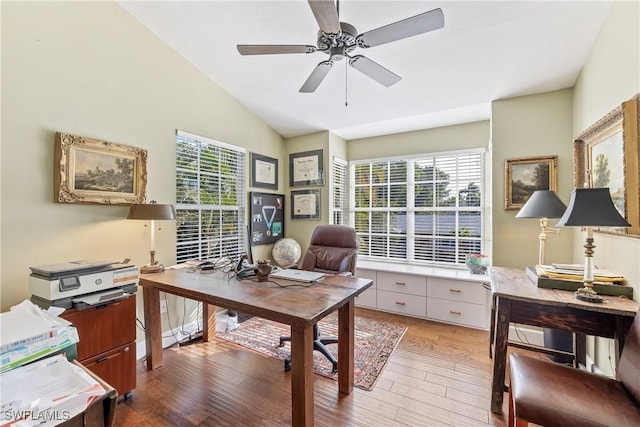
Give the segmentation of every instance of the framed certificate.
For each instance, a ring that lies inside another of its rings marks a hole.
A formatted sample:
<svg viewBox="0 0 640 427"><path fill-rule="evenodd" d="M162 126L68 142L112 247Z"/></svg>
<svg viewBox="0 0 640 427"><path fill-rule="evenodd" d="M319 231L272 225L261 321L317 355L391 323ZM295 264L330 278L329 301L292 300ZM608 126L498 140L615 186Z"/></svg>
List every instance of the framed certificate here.
<svg viewBox="0 0 640 427"><path fill-rule="evenodd" d="M278 186L278 160L274 158L251 152L251 186L256 187L273 189L277 190Z"/></svg>
<svg viewBox="0 0 640 427"><path fill-rule="evenodd" d="M319 185L324 185L323 154L323 149L310 151L297 153L293 153L289 155L289 166L290 186Z"/></svg>
<svg viewBox="0 0 640 427"><path fill-rule="evenodd" d="M291 191L291 219L320 219L320 189L312 189L310 190Z"/></svg>

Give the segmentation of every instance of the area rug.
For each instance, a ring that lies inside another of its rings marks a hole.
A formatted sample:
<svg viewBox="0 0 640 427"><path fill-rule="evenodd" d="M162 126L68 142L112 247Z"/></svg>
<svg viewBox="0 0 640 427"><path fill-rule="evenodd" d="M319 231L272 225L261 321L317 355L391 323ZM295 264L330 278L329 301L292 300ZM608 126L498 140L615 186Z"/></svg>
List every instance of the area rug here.
<svg viewBox="0 0 640 427"><path fill-rule="evenodd" d="M406 328L388 323L362 317L356 316L354 321L355 325L354 340L354 385L364 390L370 390L375 384L389 357L406 331ZM284 324L255 317L242 323L235 329L229 332L216 332L216 337L238 344L262 354L282 360L290 356L290 343L286 342L284 347L278 347L280 336L290 336L290 327ZM337 380L337 374L332 373L331 363L322 355L314 350L314 373ZM337 336L337 313L333 313L318 323L321 336ZM337 359L337 344L327 346Z"/></svg>

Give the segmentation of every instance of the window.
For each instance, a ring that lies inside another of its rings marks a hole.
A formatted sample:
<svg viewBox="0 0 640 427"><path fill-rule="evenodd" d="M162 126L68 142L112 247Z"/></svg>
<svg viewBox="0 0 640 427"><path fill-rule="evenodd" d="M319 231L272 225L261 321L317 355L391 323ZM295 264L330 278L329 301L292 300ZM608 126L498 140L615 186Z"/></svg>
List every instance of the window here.
<svg viewBox="0 0 640 427"><path fill-rule="evenodd" d="M360 255L366 257L411 262L452 265L463 265L467 253L481 252L483 237L483 193L484 161L483 150L467 150L462 152L430 154L398 158L350 162L350 210L353 226L360 237Z"/></svg>
<svg viewBox="0 0 640 427"><path fill-rule="evenodd" d="M234 258L239 254L246 251L245 242L245 149L184 132L178 130L176 141L176 195L177 263L191 259L209 260L224 257Z"/></svg>
<svg viewBox="0 0 640 427"><path fill-rule="evenodd" d="M331 184L329 188L331 204L330 207L330 224L344 225L348 224L348 220L347 216L348 212L347 207L347 162L341 158L334 157L331 170Z"/></svg>

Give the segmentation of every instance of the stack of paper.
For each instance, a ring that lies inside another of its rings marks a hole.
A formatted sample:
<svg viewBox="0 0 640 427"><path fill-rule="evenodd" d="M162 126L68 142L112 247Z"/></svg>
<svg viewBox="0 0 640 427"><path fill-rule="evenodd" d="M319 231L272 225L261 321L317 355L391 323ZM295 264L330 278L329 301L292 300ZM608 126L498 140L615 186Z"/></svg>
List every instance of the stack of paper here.
<svg viewBox="0 0 640 427"><path fill-rule="evenodd" d="M106 391L99 383L80 368L67 361L61 354L13 370L0 375L0 401L2 408L0 415L0 426L28 427L33 426L54 426L70 419L85 410L92 401L104 395Z"/></svg>
<svg viewBox="0 0 640 427"><path fill-rule="evenodd" d="M0 372L4 372L29 362L54 353L79 341L77 331L68 321L52 315L27 300L11 308L9 312L0 313Z"/></svg>
<svg viewBox="0 0 640 427"><path fill-rule="evenodd" d="M536 271L538 276L558 279L562 280L583 281L584 275L584 267L579 264L553 264L551 265L540 265L536 266ZM593 268L594 282L605 283L613 283L624 284L626 281L624 276L604 269Z"/></svg>

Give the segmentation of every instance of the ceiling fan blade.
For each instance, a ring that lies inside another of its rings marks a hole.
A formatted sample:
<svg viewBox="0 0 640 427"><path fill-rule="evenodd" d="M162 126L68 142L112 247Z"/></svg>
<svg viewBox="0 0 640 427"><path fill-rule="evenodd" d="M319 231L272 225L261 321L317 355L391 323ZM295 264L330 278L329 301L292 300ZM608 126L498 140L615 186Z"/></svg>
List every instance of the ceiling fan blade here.
<svg viewBox="0 0 640 427"><path fill-rule="evenodd" d="M366 32L357 37L357 44L361 47L367 48L380 45L421 34L444 27L444 17L442 9L438 8L433 10Z"/></svg>
<svg viewBox="0 0 640 427"><path fill-rule="evenodd" d="M401 80L401 77L390 71L377 63L362 55L353 56L349 61L349 65L386 87L388 87L396 83Z"/></svg>
<svg viewBox="0 0 640 427"><path fill-rule="evenodd" d="M314 46L306 45L237 45L237 49L241 55L254 55L277 54L284 54L313 53L318 49Z"/></svg>
<svg viewBox="0 0 640 427"><path fill-rule="evenodd" d="M320 62L312 72L303 85L298 92L305 93L310 93L314 92L329 72L333 65L333 61L330 60L326 61Z"/></svg>
<svg viewBox="0 0 640 427"><path fill-rule="evenodd" d="M333 0L307 0L321 31L326 34L339 34L341 31L337 9Z"/></svg>

